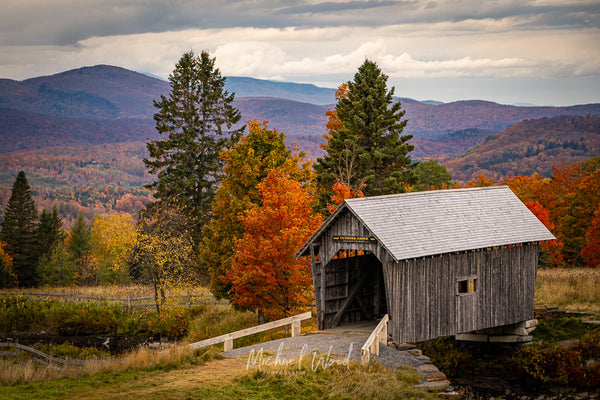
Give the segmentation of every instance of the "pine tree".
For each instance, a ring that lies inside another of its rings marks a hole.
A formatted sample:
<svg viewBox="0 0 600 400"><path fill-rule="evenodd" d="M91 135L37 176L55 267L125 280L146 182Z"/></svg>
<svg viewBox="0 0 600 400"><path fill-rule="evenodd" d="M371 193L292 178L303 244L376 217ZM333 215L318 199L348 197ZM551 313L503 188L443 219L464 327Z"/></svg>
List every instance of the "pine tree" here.
<svg viewBox="0 0 600 400"><path fill-rule="evenodd" d="M64 240L67 234L62 229L62 219L60 216L56 207L54 207L51 213L45 209L42 211L37 229L38 253L39 257L49 256L52 251L53 246L58 242Z"/></svg>
<svg viewBox="0 0 600 400"><path fill-rule="evenodd" d="M12 193L5 211L5 217L0 234L0 239L6 243L5 251L13 258L13 267L18 279L19 285L27 287L31 287L35 285L36 279L35 273L38 259L36 234L37 226L37 211L30 192L31 188L23 171L20 171L17 176L12 188Z"/></svg>
<svg viewBox="0 0 600 400"><path fill-rule="evenodd" d="M154 105L158 110L154 117L158 133L166 137L162 140L156 140L148 143L149 158L144 160L146 166L152 174L156 174L158 180L147 187L155 190L154 196L161 201L175 201L196 223L194 228L196 240L199 239L201 227L208 219L211 203L222 176L222 162L218 154L228 148L243 132L244 128L232 128L241 118L240 111L233 107L234 94L230 94L224 90L225 80L214 66L215 59L210 57L208 52L204 51L196 58L191 50L182 56L170 77L171 92L167 97L163 95Z"/></svg>
<svg viewBox="0 0 600 400"><path fill-rule="evenodd" d="M320 191L321 203L325 204L331 197L333 184L340 182L352 190L361 190L368 196L405 192L407 184L412 182L412 175L410 170L411 160L408 154L415 147L408 144L412 135L400 135L408 121L402 119L405 113L401 108L401 103L393 100L394 87L387 91L387 77L373 61L365 60L343 94L338 100L335 111L335 118L340 119L335 129L330 130L326 147L327 155L319 159L315 167Z"/></svg>
<svg viewBox="0 0 600 400"><path fill-rule="evenodd" d="M87 226L83 216L81 212L79 212L76 223L75 224L69 233L68 247L71 252L76 260L80 259L87 253L91 252L91 245L90 241L91 229Z"/></svg>

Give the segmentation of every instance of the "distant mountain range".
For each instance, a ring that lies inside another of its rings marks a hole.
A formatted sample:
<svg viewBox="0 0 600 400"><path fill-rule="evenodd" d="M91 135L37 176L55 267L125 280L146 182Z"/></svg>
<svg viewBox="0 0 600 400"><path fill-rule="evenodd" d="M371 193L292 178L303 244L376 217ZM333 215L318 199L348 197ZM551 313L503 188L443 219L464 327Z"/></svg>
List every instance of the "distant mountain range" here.
<svg viewBox="0 0 600 400"><path fill-rule="evenodd" d="M19 81L0 79L0 153L69 145L92 145L123 142L144 142L157 137L152 116L155 111L152 101L169 92L169 83L160 79L114 66L99 65L68 71L54 75ZM486 138L524 120L565 115L600 115L600 104L579 105L567 107L519 107L478 100L441 103L433 101L421 102L410 99L401 99L408 123L404 133L414 135L415 150L412 155L415 159L439 158L447 159L457 156L473 146L483 143ZM318 145L322 140L326 122L325 111L334 107L334 89L320 88L313 85L268 81L249 78L228 77L227 89L236 94L236 105L240 110L244 120L269 120L271 126L287 133L289 142L295 142L314 159L323 153Z"/></svg>
<svg viewBox="0 0 600 400"><path fill-rule="evenodd" d="M600 116L591 116L561 116L522 121L508 128L497 134L488 136L479 144L470 148L461 155L445 161L444 164L455 180L468 180L479 174L497 178L520 175L530 175L536 172L544 176L550 176L553 171L553 166L563 163L567 165L593 157L600 157Z"/></svg>

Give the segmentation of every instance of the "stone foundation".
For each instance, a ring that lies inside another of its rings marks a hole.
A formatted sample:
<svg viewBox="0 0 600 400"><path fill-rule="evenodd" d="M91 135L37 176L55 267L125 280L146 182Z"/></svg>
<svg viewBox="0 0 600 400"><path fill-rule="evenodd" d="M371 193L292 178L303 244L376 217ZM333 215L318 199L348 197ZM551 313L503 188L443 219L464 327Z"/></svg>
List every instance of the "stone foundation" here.
<svg viewBox="0 0 600 400"><path fill-rule="evenodd" d="M537 319L524 321L520 323L490 328L463 333L456 334L455 339L459 341L488 342L491 343L527 343L532 342L532 337L530 334L537 326Z"/></svg>

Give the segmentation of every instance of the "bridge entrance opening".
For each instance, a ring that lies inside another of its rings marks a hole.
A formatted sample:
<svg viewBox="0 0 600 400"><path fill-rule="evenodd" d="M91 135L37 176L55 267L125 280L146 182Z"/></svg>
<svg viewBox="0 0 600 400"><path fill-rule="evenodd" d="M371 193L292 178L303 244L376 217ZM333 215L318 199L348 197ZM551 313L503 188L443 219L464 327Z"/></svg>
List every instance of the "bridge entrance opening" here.
<svg viewBox="0 0 600 400"><path fill-rule="evenodd" d="M328 262L325 268L326 279L324 302L325 306L322 329L328 329L343 324L353 323L361 321L371 321L379 319L388 313L387 301L382 264L375 255L368 251L358 250L340 250L333 259Z"/></svg>

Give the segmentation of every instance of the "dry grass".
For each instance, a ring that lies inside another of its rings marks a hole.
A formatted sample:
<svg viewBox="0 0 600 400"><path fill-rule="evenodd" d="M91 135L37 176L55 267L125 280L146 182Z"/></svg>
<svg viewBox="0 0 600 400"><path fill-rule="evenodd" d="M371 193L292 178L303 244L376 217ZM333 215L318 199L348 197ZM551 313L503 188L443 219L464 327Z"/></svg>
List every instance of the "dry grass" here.
<svg viewBox="0 0 600 400"><path fill-rule="evenodd" d="M54 286L47 286L31 289L4 289L5 292L22 292L24 291L34 293L55 293L81 295L89 297L107 299L111 298L120 299L125 299L154 298L154 291L153 287L149 285L133 284L127 285L109 285L87 286L64 286L60 287ZM167 297L192 295L195 296L211 296L210 290L206 287L198 286L195 286L183 289L172 289L167 292Z"/></svg>
<svg viewBox="0 0 600 400"><path fill-rule="evenodd" d="M535 304L539 305L556 306L569 311L582 311L600 314L600 269L580 268L568 268L563 269L542 269L538 270L536 283Z"/></svg>
<svg viewBox="0 0 600 400"><path fill-rule="evenodd" d="M130 353L119 359L93 360L84 365L70 366L61 371L34 362L31 357L23 356L8 358L0 358L0 386L8 386L40 381L62 377L74 377L82 375L91 375L106 372L112 373L136 370L150 370L163 369L168 370L187 365L194 365L221 358L219 349L213 347L204 349L194 350L184 345L179 346L173 346L165 350L160 351L146 348L141 348Z"/></svg>

